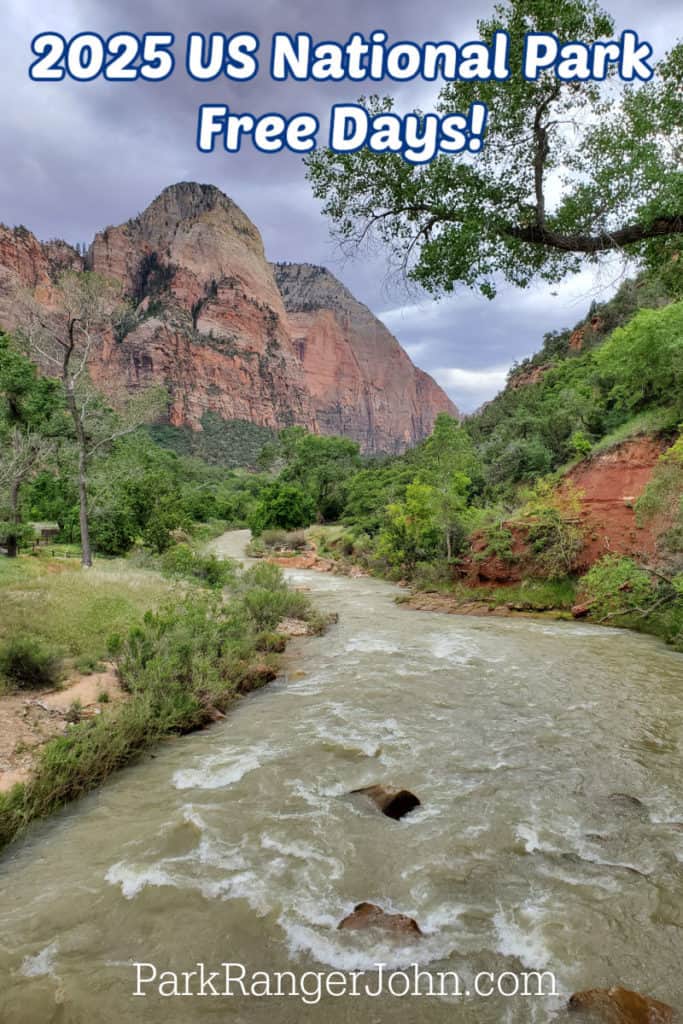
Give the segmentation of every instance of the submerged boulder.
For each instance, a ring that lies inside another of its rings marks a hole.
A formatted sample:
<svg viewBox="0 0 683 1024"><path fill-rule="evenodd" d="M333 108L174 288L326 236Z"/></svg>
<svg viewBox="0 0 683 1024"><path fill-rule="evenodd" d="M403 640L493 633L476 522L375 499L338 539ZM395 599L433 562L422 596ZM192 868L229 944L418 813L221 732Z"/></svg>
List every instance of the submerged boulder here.
<svg viewBox="0 0 683 1024"><path fill-rule="evenodd" d="M388 914L377 905L367 902L363 902L356 905L352 913L346 916L338 925L339 930L364 930L370 928L377 927L387 931L403 934L422 935L422 932L417 922L412 918L403 914Z"/></svg>
<svg viewBox="0 0 683 1024"><path fill-rule="evenodd" d="M351 791L352 795L359 794L367 797L387 816L398 820L422 804L420 800L409 790L381 785L372 785Z"/></svg>
<svg viewBox="0 0 683 1024"><path fill-rule="evenodd" d="M613 987L609 989L592 989L576 993L569 999L568 1008L573 1011L587 1011L598 1021L608 1024L673 1024L673 1008L651 997L619 987Z"/></svg>
<svg viewBox="0 0 683 1024"><path fill-rule="evenodd" d="M649 817L647 809L641 800L629 794L620 792L614 792L609 795L610 806L623 814L628 814L636 816L642 819L646 819Z"/></svg>

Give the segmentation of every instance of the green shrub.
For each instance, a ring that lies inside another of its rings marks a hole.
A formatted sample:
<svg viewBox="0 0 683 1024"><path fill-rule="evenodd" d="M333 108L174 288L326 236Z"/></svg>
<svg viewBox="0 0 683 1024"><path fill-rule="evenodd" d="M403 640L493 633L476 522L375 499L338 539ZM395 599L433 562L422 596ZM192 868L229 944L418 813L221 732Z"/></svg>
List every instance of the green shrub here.
<svg viewBox="0 0 683 1024"><path fill-rule="evenodd" d="M591 614L593 618L654 635L673 645L679 650L683 649L683 574L674 575L670 578L655 577L647 570L638 566L630 559L612 555L604 558L591 569L581 582L583 598L591 604Z"/></svg>
<svg viewBox="0 0 683 1024"><path fill-rule="evenodd" d="M266 547L261 537L252 538L247 545L245 550L248 557L253 558L263 558L266 553Z"/></svg>
<svg viewBox="0 0 683 1024"><path fill-rule="evenodd" d="M304 530L298 530L266 529L261 533L260 537L256 538L254 544L257 549L261 544L261 550L266 549L277 551L295 551L305 549L308 545L308 541Z"/></svg>
<svg viewBox="0 0 683 1024"><path fill-rule="evenodd" d="M259 539L263 544L267 548L278 550L286 549L288 535L287 531L276 529L268 529L263 531Z"/></svg>
<svg viewBox="0 0 683 1024"><path fill-rule="evenodd" d="M568 443L570 449L576 456L581 457L588 455L592 449L592 444L590 440L583 431L579 430L573 433L570 438Z"/></svg>
<svg viewBox="0 0 683 1024"><path fill-rule="evenodd" d="M70 704L65 716L66 721L71 725L78 724L82 718L83 707L82 703L78 698Z"/></svg>
<svg viewBox="0 0 683 1024"><path fill-rule="evenodd" d="M172 533L178 529L189 529L191 525L190 518L182 509L178 502L170 500L161 503L150 516L142 532L143 543L158 554L162 554L174 543Z"/></svg>
<svg viewBox="0 0 683 1024"><path fill-rule="evenodd" d="M167 550L164 554L161 561L162 572L168 576L181 577L188 578L192 576L195 563L196 555L192 548L188 544L181 543L175 545Z"/></svg>
<svg viewBox="0 0 683 1024"><path fill-rule="evenodd" d="M133 546L137 533L136 523L128 509L111 509L101 510L97 509L90 518L91 539L95 551L101 554L112 556L122 556Z"/></svg>
<svg viewBox="0 0 683 1024"><path fill-rule="evenodd" d="M617 407L630 413L655 403L664 404L676 399L679 411L683 412L683 403L680 396L683 392L683 303L677 302L659 309L640 310L625 327L618 328L597 352L597 364L606 384L611 387L610 394Z"/></svg>
<svg viewBox="0 0 683 1024"><path fill-rule="evenodd" d="M186 544L177 544L167 550L162 557L161 565L163 573L168 576L196 581L210 588L221 589L235 580L235 563L228 559L218 559L216 555L212 553L204 555L198 553Z"/></svg>
<svg viewBox="0 0 683 1024"><path fill-rule="evenodd" d="M61 673L61 660L55 652L29 636L17 636L0 644L0 674L11 689L25 690L34 689L52 689L58 685Z"/></svg>
<svg viewBox="0 0 683 1024"><path fill-rule="evenodd" d="M486 547L476 556L477 560L482 561L495 556L511 564L517 559L513 549L514 538L512 532L501 523L497 523L483 530Z"/></svg>
<svg viewBox="0 0 683 1024"><path fill-rule="evenodd" d="M452 570L448 563L443 561L433 563L427 562L421 562L416 565L412 580L412 584L415 589L426 592L437 592L451 589L453 582L453 575Z"/></svg>
<svg viewBox="0 0 683 1024"><path fill-rule="evenodd" d="M311 607L308 598L300 592L290 590L287 586L282 572L278 566L265 562L246 571L241 578L238 591L242 605L251 620L259 631L272 631L283 618L287 617L305 619L310 615Z"/></svg>
<svg viewBox="0 0 683 1024"><path fill-rule="evenodd" d="M287 642L287 637L280 633L269 631L264 631L256 636L255 641L255 646L258 651L270 653L281 653L285 650Z"/></svg>
<svg viewBox="0 0 683 1024"><path fill-rule="evenodd" d="M644 609L656 599L657 589L649 573L638 566L631 559L614 555L607 555L593 566L583 578L581 584L586 601L591 604L591 614L597 618L620 615Z"/></svg>
<svg viewBox="0 0 683 1024"><path fill-rule="evenodd" d="M583 547L583 534L576 524L566 519L561 510L549 506L537 508L534 519L529 525L527 537L539 575L560 579L565 577L573 571L577 559Z"/></svg>

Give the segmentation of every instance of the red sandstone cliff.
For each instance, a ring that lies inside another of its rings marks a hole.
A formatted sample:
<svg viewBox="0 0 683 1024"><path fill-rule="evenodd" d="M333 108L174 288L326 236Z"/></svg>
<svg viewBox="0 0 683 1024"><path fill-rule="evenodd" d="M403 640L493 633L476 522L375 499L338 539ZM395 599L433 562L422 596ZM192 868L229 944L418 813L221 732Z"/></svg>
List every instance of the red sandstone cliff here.
<svg viewBox="0 0 683 1024"><path fill-rule="evenodd" d="M308 264L275 264L275 277L284 301L290 334L303 367L307 387L312 398L314 413L322 432L346 435L357 440L365 451L399 452L428 436L439 411L458 416L457 409L430 376L415 367L388 329L326 269Z"/></svg>
<svg viewBox="0 0 683 1024"><path fill-rule="evenodd" d="M591 456L577 464L564 478L559 488L559 495L574 496L579 500L578 526L581 530L583 543L575 564L575 571L583 573L604 556L610 554L633 557L636 561L656 564L658 560L658 541L668 524L657 519L638 525L634 506L650 481L659 458L667 445L659 438L639 436ZM512 534L512 560L487 553L487 540L483 532L473 538L471 554L463 562L460 572L472 584L499 584L516 583L534 573L534 562L527 543L528 526L519 518L503 524Z"/></svg>
<svg viewBox="0 0 683 1024"><path fill-rule="evenodd" d="M119 281L132 306L124 329L106 339L91 366L92 377L103 392L164 384L170 392L169 423L201 430L202 417L211 411L226 420L244 420L274 429L295 423L323 433L340 433L357 439L364 451L401 451L428 436L438 411L457 412L441 389L413 364L384 326L328 273L312 267L275 268L287 287L287 311L257 228L229 198L212 186L182 183L166 188L142 214L124 224L98 233L85 259L64 243L40 243L28 230L0 228L0 326L12 330L20 319L18 294L27 288L48 305L53 301L54 282L63 268L88 268ZM327 283L325 289L308 281L317 275Z"/></svg>
<svg viewBox="0 0 683 1024"><path fill-rule="evenodd" d="M640 435L581 462L568 473L563 486L571 488L580 496L580 521L584 542L579 558L579 570L584 571L605 555L612 553L635 557L638 561L657 562L657 541L665 526L657 520L639 526L636 520L635 503L641 496L650 481L659 458L666 447L666 443L657 438Z"/></svg>

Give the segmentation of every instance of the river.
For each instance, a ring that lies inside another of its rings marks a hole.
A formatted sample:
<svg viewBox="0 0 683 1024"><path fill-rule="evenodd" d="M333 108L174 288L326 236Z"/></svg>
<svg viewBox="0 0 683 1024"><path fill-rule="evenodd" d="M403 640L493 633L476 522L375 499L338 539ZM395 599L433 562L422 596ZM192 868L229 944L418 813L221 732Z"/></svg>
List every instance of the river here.
<svg viewBox="0 0 683 1024"><path fill-rule="evenodd" d="M620 983L683 1006L681 959L683 915L682 657L650 638L581 624L521 619L474 618L408 611L395 604L396 588L384 582L293 570L287 573L293 584L308 587L320 608L339 613L339 622L322 637L293 641L280 679L242 700L225 721L201 733L170 741L95 793L34 828L0 860L0 1018L4 1024L100 1024L213 1021L294 1024L300 1020L430 1022L462 1021L489 1024L552 1020L572 990ZM316 1007L291 997L161 997L153 993L135 999L133 961L152 962L161 970L192 970L195 963L241 962L250 970L363 970L379 962L398 967L417 962L433 971L456 970L468 985L477 972L552 970L560 995L548 998L324 997ZM416 918L425 935L411 938L336 929L338 921L363 899ZM405 786L420 796L422 806L399 822L385 817L348 791L374 782ZM217 544L226 555L242 551L245 533L232 533Z"/></svg>

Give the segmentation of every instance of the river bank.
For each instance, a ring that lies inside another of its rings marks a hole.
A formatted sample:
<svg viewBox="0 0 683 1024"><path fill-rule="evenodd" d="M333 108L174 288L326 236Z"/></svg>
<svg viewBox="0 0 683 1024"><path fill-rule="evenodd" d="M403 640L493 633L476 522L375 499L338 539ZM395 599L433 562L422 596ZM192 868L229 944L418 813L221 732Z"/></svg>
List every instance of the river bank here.
<svg viewBox="0 0 683 1024"><path fill-rule="evenodd" d="M52 558L39 563L27 557L9 564L3 589L4 631L11 631L2 648L6 676L0 702L0 847L6 845L34 819L46 815L93 788L166 738L200 729L222 718L238 698L277 677L281 655L291 637L321 631L325 625L305 596L289 590L277 570L267 566L241 572L224 561L222 588L210 592L187 580L163 578L157 571L136 569L121 561L84 572L73 560L68 566ZM60 638L61 648L45 647L46 639ZM79 658L63 659L56 650L80 654ZM31 615L37 602L43 610L41 621ZM76 669L85 662L91 663L88 675ZM100 664L98 659L108 649L110 661Z"/></svg>
<svg viewBox="0 0 683 1024"><path fill-rule="evenodd" d="M497 581L475 584L452 573L450 579L441 572L437 580L425 579L419 574L412 578L393 581L403 591L395 600L406 610L443 612L452 615L533 618L559 621L577 619L592 623L654 636L679 651L683 650L683 602L672 588L666 598L655 601L651 608L634 607L630 610L605 612L595 608L583 591L585 580L575 577L554 578L524 577L515 582ZM308 528L304 546L288 551L282 541L276 550L262 544L254 548L257 557L284 568L304 569L353 577L371 576L387 579L380 566L345 549L345 532L343 527L333 525ZM631 591L632 583L614 584L621 593ZM653 579L666 577L653 570Z"/></svg>

